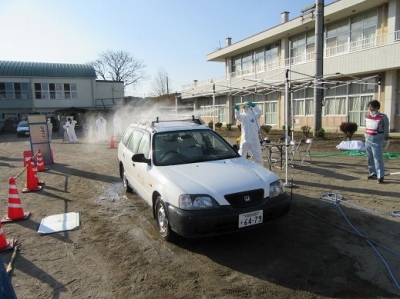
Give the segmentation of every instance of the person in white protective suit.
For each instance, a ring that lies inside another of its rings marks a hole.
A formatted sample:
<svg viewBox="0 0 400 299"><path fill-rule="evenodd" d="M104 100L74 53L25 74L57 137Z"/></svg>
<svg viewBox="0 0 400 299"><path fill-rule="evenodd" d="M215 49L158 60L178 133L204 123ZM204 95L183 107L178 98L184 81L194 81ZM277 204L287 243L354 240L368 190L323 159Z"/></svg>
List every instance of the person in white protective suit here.
<svg viewBox="0 0 400 299"><path fill-rule="evenodd" d="M254 103L250 102L244 102L242 105L242 112L240 112L240 107L237 105L234 106L235 110L235 118L241 122L241 137L239 149L238 153L243 157L247 157L247 154L251 151L252 154L256 163L263 166L263 161L262 157L259 130L259 120L261 116L262 112Z"/></svg>
<svg viewBox="0 0 400 299"><path fill-rule="evenodd" d="M53 125L50 118L47 119L47 123L48 131L49 141L51 141L53 132Z"/></svg>
<svg viewBox="0 0 400 299"><path fill-rule="evenodd" d="M75 131L75 126L77 122L77 121L70 119L72 118L67 118L67 122L66 123L63 127L67 132L67 133L69 140L70 143L74 143L78 142L78 140Z"/></svg>
<svg viewBox="0 0 400 299"><path fill-rule="evenodd" d="M123 134L122 127L122 123L121 118L117 115L115 114L113 119L114 127L114 137L119 137Z"/></svg>
<svg viewBox="0 0 400 299"><path fill-rule="evenodd" d="M107 121L101 116L96 120L97 132L98 142L107 141L106 130Z"/></svg>

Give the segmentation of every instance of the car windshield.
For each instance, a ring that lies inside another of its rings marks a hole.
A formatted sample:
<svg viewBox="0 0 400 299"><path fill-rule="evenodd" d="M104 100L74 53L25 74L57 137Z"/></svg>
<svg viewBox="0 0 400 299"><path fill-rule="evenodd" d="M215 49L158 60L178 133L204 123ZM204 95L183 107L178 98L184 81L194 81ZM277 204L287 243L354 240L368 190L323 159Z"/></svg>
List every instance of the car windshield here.
<svg viewBox="0 0 400 299"><path fill-rule="evenodd" d="M18 125L18 127L28 127L28 122L26 121L21 121Z"/></svg>
<svg viewBox="0 0 400 299"><path fill-rule="evenodd" d="M155 134L153 141L153 156L154 164L158 166L172 165L199 162L226 159L240 157L234 150L231 145L224 140L220 135L211 130L192 130L188 131L163 132Z"/></svg>

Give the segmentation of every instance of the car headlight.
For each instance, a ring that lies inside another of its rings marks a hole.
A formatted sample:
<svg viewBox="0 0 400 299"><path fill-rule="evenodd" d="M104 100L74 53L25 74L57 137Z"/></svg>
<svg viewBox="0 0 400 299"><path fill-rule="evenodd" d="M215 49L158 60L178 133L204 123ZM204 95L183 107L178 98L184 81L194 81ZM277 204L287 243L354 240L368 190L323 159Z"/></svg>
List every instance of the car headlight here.
<svg viewBox="0 0 400 299"><path fill-rule="evenodd" d="M275 181L270 184L270 188L269 197L272 198L273 198L279 195L284 193L285 192L285 188L281 180L276 180L278 181Z"/></svg>
<svg viewBox="0 0 400 299"><path fill-rule="evenodd" d="M213 198L207 195L194 195L184 194L179 197L179 206L181 209L188 210L197 210L210 209L214 208L218 206L213 199Z"/></svg>

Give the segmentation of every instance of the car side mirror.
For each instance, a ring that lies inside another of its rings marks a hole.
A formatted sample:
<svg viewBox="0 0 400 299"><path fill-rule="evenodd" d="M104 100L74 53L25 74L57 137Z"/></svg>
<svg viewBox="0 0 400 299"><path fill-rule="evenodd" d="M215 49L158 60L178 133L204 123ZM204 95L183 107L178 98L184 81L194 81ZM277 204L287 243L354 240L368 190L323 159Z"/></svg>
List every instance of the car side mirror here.
<svg viewBox="0 0 400 299"><path fill-rule="evenodd" d="M134 154L132 157L132 161L134 162L145 163L150 164L150 159L147 159L143 153L138 153L140 154Z"/></svg>

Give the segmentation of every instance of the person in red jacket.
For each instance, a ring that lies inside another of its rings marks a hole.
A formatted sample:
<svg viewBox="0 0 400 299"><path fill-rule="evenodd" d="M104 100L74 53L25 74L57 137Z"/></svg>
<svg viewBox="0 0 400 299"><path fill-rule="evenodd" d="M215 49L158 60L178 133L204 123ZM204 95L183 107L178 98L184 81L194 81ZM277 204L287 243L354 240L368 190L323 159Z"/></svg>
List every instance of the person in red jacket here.
<svg viewBox="0 0 400 299"><path fill-rule="evenodd" d="M366 115L365 142L369 175L368 174L367 179L377 179L377 183L383 183L385 174L385 170L383 158L383 145L384 141L388 139L389 131L389 121L387 116L379 111L380 107L380 102L376 100L373 100L368 103L369 114Z"/></svg>

